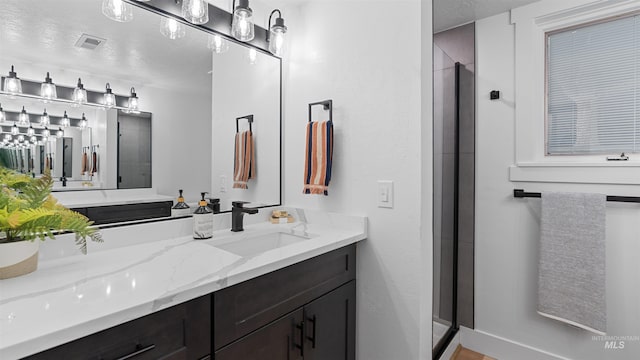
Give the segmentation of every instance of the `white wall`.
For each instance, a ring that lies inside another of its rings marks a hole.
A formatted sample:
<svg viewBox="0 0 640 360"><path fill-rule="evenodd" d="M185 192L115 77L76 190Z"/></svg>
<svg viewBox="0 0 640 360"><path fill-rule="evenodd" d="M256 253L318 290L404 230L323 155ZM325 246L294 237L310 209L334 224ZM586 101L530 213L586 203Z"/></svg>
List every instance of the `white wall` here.
<svg viewBox="0 0 640 360"><path fill-rule="evenodd" d="M364 360L413 359L431 357L431 262L430 203L421 209L421 192L431 192L431 80L431 35L430 0L422 3L425 28L421 28L421 2L417 0L401 1L386 0L369 2L358 1L320 2L310 1L283 9L290 32L284 87L284 192L286 205L365 215L369 217L369 238L358 244L357 357ZM333 172L328 196L302 195L305 133L308 103L333 98L335 127ZM377 180L394 180L394 209L377 208ZM421 120L421 100L427 101L425 117ZM430 36L422 40L428 49L422 55L421 32ZM421 66L427 68L424 84L421 78ZM421 240L421 219L424 223L425 239ZM429 313L421 319L421 310Z"/></svg>
<svg viewBox="0 0 640 360"><path fill-rule="evenodd" d="M476 330L570 359L583 360L609 359L624 360L640 358L640 341L628 342L623 350L605 350L603 341L592 340L591 333L539 316L536 312L537 290L537 263L540 205L537 199L513 199L513 188L522 188L529 191L570 191L628 195L638 195L638 186L593 184L509 182L508 169L515 161L515 116L514 89L516 82L514 59L514 31L508 12L476 22L476 28L477 159L476 188L475 321ZM638 284L640 265L637 259L640 252L640 206L609 203L607 207L607 334L611 336L640 336L640 288ZM491 102L488 95L491 90L500 90L501 100ZM509 356L489 353L502 359L515 359Z"/></svg>

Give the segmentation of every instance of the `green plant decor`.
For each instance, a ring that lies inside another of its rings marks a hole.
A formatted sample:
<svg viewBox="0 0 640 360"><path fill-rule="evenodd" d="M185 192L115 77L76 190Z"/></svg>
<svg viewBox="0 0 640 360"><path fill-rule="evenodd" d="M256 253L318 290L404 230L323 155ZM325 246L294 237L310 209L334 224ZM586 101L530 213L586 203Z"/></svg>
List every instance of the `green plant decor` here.
<svg viewBox="0 0 640 360"><path fill-rule="evenodd" d="M53 181L48 170L41 178L34 178L0 166L0 243L7 243L25 240L34 240L39 239L43 241L47 238L54 239L54 232L60 232L69 231L75 233L75 241L84 255L87 250L86 239L90 237L91 241L102 242L101 234L92 226L93 222L86 217L61 205L51 194Z"/></svg>

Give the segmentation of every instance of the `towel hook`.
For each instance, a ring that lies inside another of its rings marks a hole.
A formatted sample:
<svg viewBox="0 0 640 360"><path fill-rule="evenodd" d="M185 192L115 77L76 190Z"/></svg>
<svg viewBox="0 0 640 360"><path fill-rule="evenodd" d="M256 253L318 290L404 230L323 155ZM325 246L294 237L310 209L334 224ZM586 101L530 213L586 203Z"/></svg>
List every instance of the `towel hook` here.
<svg viewBox="0 0 640 360"><path fill-rule="evenodd" d="M320 102L309 103L308 108L309 116L308 121L311 122L312 120L312 107L318 105L322 105L324 110L329 112L329 121L332 122L332 114L333 110L332 101L330 98L329 100L319 101Z"/></svg>
<svg viewBox="0 0 640 360"><path fill-rule="evenodd" d="M236 131L239 132L239 120L244 119L248 120L249 126L249 130L252 131L252 126L254 115L252 114L250 115L248 115L241 117L236 118Z"/></svg>

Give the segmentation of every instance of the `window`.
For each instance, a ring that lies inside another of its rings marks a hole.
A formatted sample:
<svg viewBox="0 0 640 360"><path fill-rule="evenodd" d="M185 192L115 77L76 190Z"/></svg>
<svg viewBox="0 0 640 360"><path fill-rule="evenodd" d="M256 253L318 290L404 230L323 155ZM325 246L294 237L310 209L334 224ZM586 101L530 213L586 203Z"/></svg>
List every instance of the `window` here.
<svg viewBox="0 0 640 360"><path fill-rule="evenodd" d="M547 33L546 70L546 142L546 155L607 154L640 152L640 15L624 17Z"/></svg>

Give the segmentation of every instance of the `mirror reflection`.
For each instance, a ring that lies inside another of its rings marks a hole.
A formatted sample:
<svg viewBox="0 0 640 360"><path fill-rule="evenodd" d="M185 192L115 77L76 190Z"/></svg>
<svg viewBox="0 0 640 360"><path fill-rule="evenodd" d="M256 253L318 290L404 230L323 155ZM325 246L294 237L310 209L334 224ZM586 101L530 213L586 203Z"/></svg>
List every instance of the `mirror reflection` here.
<svg viewBox="0 0 640 360"><path fill-rule="evenodd" d="M182 188L188 201L195 201L204 190L221 200L222 210L228 210L233 199L276 205L280 200L280 59L135 6L131 22L116 22L101 14L101 0L6 0L0 18L0 75L3 79L0 103L7 117L2 122L0 162L19 171L39 176L47 165L55 178L55 191L112 189L155 188L159 194L173 196ZM236 170L235 133L245 131L246 121L236 130L236 118L252 114L256 120L252 123L254 171L245 188L234 188ZM22 83L22 93L12 92L5 79L19 78ZM29 115L29 123L19 123L19 116L23 107ZM79 81L87 103L74 102L75 96L83 96ZM135 92L136 108L130 108L131 93ZM43 121L45 111L50 120Z"/></svg>

